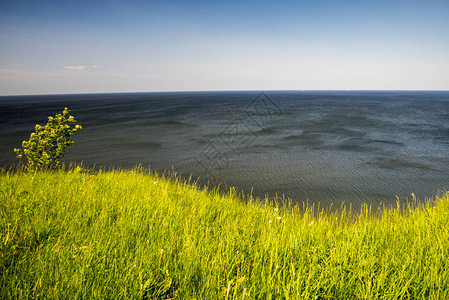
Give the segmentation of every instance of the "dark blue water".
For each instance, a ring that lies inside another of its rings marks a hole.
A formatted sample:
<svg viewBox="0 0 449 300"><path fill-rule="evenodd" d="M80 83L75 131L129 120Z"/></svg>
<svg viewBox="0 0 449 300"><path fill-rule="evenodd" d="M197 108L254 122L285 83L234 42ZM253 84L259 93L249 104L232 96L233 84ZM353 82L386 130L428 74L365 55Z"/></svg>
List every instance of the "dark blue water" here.
<svg viewBox="0 0 449 300"><path fill-rule="evenodd" d="M7 167L16 162L13 148L20 146L22 140L27 139L37 123L45 124L48 116L58 113L67 106L84 129L74 135L75 145L67 149L65 161L83 161L85 165L108 166L130 168L139 164L160 170L173 169L187 176L191 173L203 183L232 185L258 196L284 194L296 201L318 202L338 206L343 202L357 204L365 202L377 205L381 203L394 203L397 195L403 199L413 193L421 197L432 196L449 188L449 92L427 92L287 91L283 92L206 92L27 96L0 97L0 166Z"/></svg>

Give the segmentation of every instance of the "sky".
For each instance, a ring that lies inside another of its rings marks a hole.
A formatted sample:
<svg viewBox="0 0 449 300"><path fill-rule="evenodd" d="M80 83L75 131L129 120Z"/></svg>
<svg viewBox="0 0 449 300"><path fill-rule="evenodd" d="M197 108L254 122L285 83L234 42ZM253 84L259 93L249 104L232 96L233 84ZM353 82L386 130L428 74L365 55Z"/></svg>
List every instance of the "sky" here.
<svg viewBox="0 0 449 300"><path fill-rule="evenodd" d="M179 1L57 0L0 0L0 95L92 93L173 91L282 90L449 90L449 0L406 1L384 0L330 1L317 0L305 1L252 1L240 0L218 1Z"/></svg>

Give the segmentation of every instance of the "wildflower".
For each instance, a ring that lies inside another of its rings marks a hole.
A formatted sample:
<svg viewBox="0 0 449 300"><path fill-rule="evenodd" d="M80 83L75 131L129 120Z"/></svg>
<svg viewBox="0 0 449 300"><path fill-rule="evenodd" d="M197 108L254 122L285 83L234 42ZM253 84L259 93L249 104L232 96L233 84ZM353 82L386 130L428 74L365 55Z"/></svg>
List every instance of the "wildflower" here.
<svg viewBox="0 0 449 300"><path fill-rule="evenodd" d="M276 218L279 220L282 218L280 216Z"/></svg>
<svg viewBox="0 0 449 300"><path fill-rule="evenodd" d="M270 223L273 221L269 220L269 224Z"/></svg>
<svg viewBox="0 0 449 300"><path fill-rule="evenodd" d="M273 209L277 212L278 210L278 208Z"/></svg>
<svg viewBox="0 0 449 300"><path fill-rule="evenodd" d="M314 224L314 222L312 220L311 223L308 225L310 226Z"/></svg>
<svg viewBox="0 0 449 300"><path fill-rule="evenodd" d="M157 182L154 182L154 185L157 185Z"/></svg>

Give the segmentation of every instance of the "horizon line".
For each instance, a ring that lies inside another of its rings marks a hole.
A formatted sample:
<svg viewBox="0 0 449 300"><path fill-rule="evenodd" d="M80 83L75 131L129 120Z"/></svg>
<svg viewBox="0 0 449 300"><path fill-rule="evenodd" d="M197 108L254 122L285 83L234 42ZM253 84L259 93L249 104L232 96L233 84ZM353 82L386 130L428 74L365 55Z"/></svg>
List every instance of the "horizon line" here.
<svg viewBox="0 0 449 300"><path fill-rule="evenodd" d="M271 90L189 90L169 91L165 90L157 91L135 91L113 92L80 92L58 93L46 93L24 94L6 94L0 95L0 97L40 96L47 96L70 95L89 95L98 94L96 95L105 94L129 94L172 93L199 93L214 92L218 93L223 92L292 92L296 91L301 93L302 92L449 92L449 90L439 89L371 89L373 90L367 89L273 89Z"/></svg>

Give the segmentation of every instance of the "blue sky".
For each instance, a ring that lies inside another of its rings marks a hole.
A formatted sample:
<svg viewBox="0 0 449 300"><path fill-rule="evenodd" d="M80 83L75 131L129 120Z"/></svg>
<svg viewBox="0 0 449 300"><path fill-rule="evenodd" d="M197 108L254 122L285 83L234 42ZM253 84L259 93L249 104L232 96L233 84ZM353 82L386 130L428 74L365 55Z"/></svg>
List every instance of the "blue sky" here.
<svg viewBox="0 0 449 300"><path fill-rule="evenodd" d="M130 92L216 90L293 90L297 89L330 90L340 89L389 90L449 90L449 1L266 1L116 1L110 0L88 1L40 1L0 0L0 95L109 92Z"/></svg>

